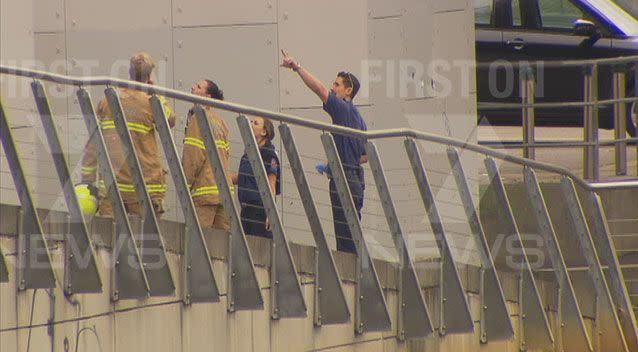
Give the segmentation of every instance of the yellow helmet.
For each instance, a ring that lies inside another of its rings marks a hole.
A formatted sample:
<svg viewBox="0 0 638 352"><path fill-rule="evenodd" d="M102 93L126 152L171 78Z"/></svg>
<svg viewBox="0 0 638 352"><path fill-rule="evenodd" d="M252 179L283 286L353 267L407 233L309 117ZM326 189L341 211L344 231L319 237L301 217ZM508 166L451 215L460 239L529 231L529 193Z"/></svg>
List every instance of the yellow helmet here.
<svg viewBox="0 0 638 352"><path fill-rule="evenodd" d="M91 192L88 184L79 184L74 187L81 211L85 217L91 217L95 215L97 208L98 203L97 199Z"/></svg>

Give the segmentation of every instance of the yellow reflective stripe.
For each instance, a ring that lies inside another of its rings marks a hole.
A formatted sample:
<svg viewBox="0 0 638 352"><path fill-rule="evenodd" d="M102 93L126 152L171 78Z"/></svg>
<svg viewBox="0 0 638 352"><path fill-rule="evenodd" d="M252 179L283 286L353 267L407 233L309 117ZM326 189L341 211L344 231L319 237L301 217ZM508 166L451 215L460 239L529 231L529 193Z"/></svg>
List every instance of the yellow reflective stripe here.
<svg viewBox="0 0 638 352"><path fill-rule="evenodd" d="M158 96L158 98L162 104L164 109L165 114L168 120L168 118L173 112L167 100L164 96Z"/></svg>
<svg viewBox="0 0 638 352"><path fill-rule="evenodd" d="M140 131L137 132L147 133L151 132L153 128L154 127L150 127L143 124L131 122L127 122L128 127L132 130L135 129Z"/></svg>
<svg viewBox="0 0 638 352"><path fill-rule="evenodd" d="M165 185L157 184L150 184L146 185L148 193L161 193L166 192L166 187ZM131 184L127 184L117 183L117 186L120 192L126 193L130 193L135 192L135 187ZM99 182L99 187L104 188L105 188L105 183L102 179Z"/></svg>
<svg viewBox="0 0 638 352"><path fill-rule="evenodd" d="M223 149L229 151L230 149L230 143L228 142L220 141L216 141L216 145L218 149Z"/></svg>
<svg viewBox="0 0 638 352"><path fill-rule="evenodd" d="M219 195L219 190L217 186L205 186L203 187L199 187L191 191L191 196L194 197L206 195ZM234 193L234 187L230 186L231 193Z"/></svg>
<svg viewBox="0 0 638 352"><path fill-rule="evenodd" d="M90 175L96 172L97 168L98 167L82 167L81 170L83 175Z"/></svg>
<svg viewBox="0 0 638 352"><path fill-rule="evenodd" d="M142 134L148 134L148 131L147 131L140 129L132 127L129 127L129 130L132 132L136 132Z"/></svg>
<svg viewBox="0 0 638 352"><path fill-rule="evenodd" d="M142 124L132 122L128 122L127 125L130 131L136 132L138 133L147 134L152 131L153 128ZM110 120L106 120L108 121L103 121L101 122L101 126L102 130L115 129L115 125L114 121Z"/></svg>
<svg viewBox="0 0 638 352"><path fill-rule="evenodd" d="M205 150L205 144L203 140L192 137L186 137L184 140L184 144L194 146L200 149ZM229 142L221 141L216 141L216 147L219 149L226 150L230 150L230 144Z"/></svg>
<svg viewBox="0 0 638 352"><path fill-rule="evenodd" d="M115 129L115 125L114 121L110 120L108 121L103 121L100 123L103 130L111 129Z"/></svg>
<svg viewBox="0 0 638 352"><path fill-rule="evenodd" d="M148 193L161 193L166 192L166 187L163 185L147 185L147 189Z"/></svg>
<svg viewBox="0 0 638 352"><path fill-rule="evenodd" d="M192 193L191 194L192 197L195 197L207 195L218 195L220 191L216 190L198 190Z"/></svg>
<svg viewBox="0 0 638 352"><path fill-rule="evenodd" d="M194 146L200 149L204 150L206 149L203 141L199 139L191 137L186 137L184 140L184 144Z"/></svg>

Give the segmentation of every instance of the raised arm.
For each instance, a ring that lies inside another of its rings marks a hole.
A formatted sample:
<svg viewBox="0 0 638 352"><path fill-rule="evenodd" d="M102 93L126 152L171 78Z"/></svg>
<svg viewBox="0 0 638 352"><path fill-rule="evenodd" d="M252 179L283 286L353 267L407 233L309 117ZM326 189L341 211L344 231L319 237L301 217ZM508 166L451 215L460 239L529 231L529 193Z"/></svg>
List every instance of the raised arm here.
<svg viewBox="0 0 638 352"><path fill-rule="evenodd" d="M297 61L297 60L290 56L282 49L283 58L282 62L281 67L289 68L298 73L301 78L307 87L311 89L321 100L324 104L328 101L329 91L324 84L315 77L307 70L302 67Z"/></svg>

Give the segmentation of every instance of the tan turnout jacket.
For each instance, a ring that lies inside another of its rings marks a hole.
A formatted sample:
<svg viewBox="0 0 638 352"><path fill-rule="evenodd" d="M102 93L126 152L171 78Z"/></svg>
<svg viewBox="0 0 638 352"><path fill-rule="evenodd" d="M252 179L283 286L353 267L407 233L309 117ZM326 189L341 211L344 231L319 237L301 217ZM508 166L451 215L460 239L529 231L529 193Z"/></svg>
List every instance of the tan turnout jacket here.
<svg viewBox="0 0 638 352"><path fill-rule="evenodd" d="M121 88L118 92L123 110L149 194L152 200L163 199L166 191L165 178L166 171L163 166L155 132L155 125L150 102L149 100L151 96L143 92ZM122 198L125 203L137 202L137 198L133 184L131 172L128 165L124 151L117 132L111 110L105 98L98 104L97 115L100 127L102 131ZM96 142L91 138L88 143L82 162L82 182L95 182L97 171ZM175 115L164 98L160 97L163 103L165 112L171 127L175 126ZM104 182L100 182L101 193L104 194Z"/></svg>
<svg viewBox="0 0 638 352"><path fill-rule="evenodd" d="M195 205L214 205L222 203L219 195L219 191L214 176L211 164L210 164L203 139L201 130L196 117L192 111L188 114L184 143L182 163L188 185ZM228 177L228 172L230 151L229 130L225 121L210 107L204 107L208 121L213 130L217 148L225 171ZM229 178L228 182L232 189L232 183Z"/></svg>

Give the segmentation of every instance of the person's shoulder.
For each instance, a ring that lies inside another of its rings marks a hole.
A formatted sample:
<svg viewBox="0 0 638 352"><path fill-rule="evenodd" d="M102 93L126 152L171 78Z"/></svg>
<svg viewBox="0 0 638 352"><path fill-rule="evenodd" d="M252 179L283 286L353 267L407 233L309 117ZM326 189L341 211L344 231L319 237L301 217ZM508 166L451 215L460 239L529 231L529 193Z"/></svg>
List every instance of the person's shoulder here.
<svg viewBox="0 0 638 352"><path fill-rule="evenodd" d="M221 116L218 112L211 108L207 107L206 109L205 107L206 114L209 121L213 126L216 126L222 129L225 134L229 134L229 128L226 122Z"/></svg>
<svg viewBox="0 0 638 352"><path fill-rule="evenodd" d="M265 159L270 159L274 158L279 159L278 153L276 149L275 145L270 142L261 147L260 151L262 155L262 159L264 159L264 161L268 161Z"/></svg>
<svg viewBox="0 0 638 352"><path fill-rule="evenodd" d="M330 91L328 95L328 97L324 105L325 106L343 105L346 103L343 100L338 98L334 92Z"/></svg>

